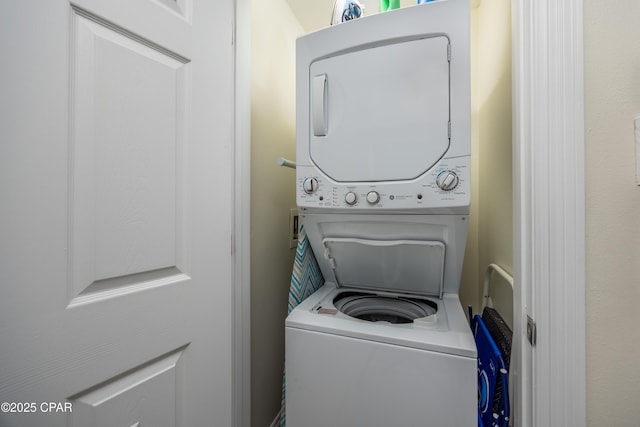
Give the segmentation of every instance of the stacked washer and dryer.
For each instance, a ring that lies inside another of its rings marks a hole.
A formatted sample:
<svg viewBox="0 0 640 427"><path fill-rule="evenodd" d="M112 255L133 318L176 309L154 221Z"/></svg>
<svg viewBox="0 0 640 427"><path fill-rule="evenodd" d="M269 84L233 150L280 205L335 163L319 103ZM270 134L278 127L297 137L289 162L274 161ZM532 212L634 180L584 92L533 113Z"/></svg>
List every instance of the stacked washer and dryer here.
<svg viewBox="0 0 640 427"><path fill-rule="evenodd" d="M470 156L469 0L440 0L336 25L297 39L297 201L301 219L326 284L295 308L286 319L286 417L289 427L365 427L416 426L461 427L477 425L477 354L474 340L458 296L466 239L471 190Z"/></svg>

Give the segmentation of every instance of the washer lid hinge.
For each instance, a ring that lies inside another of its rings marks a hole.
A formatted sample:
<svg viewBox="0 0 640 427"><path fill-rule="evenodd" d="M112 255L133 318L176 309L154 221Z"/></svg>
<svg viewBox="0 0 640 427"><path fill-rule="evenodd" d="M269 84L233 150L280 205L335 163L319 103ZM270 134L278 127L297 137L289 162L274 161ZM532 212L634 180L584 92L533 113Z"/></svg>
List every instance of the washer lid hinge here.
<svg viewBox="0 0 640 427"><path fill-rule="evenodd" d="M536 324L534 320L528 315L527 316L527 338L532 347L535 347L536 343L536 338L537 333L536 328Z"/></svg>

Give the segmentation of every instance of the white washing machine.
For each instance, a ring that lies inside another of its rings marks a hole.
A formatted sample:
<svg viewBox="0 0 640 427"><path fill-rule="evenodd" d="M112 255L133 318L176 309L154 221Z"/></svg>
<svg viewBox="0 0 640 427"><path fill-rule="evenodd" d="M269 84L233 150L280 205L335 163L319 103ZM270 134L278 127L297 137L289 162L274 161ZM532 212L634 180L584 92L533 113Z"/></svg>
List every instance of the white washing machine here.
<svg viewBox="0 0 640 427"><path fill-rule="evenodd" d="M348 427L472 426L477 423L477 356L474 340L458 296L466 240L470 194L469 0L441 0L343 23L297 39L297 203L309 242L325 279L325 285L292 311L286 320L286 417L289 427L343 426Z"/></svg>
<svg viewBox="0 0 640 427"><path fill-rule="evenodd" d="M355 294L337 289L333 284L328 283L299 306L287 320L286 415L288 426L304 427L311 426L378 427L477 426L477 370L475 345L468 332L469 327L456 295L445 295L440 299L421 299L400 297L393 295L383 297L393 304L406 306L384 307L379 294L371 294L379 301L365 308L359 307L361 312L371 311L374 318L384 311L383 319L391 317L404 318L398 311L421 311L420 305L432 303L437 307L437 318L398 324L355 319L337 310L334 301L341 296L356 306L365 293Z"/></svg>

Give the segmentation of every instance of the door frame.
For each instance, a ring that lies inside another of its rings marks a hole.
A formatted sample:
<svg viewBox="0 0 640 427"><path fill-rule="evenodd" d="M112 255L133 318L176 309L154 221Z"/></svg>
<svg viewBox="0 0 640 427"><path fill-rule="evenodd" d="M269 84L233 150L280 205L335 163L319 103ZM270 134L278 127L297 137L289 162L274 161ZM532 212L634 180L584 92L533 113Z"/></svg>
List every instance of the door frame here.
<svg viewBox="0 0 640 427"><path fill-rule="evenodd" d="M235 0L235 17L233 34L235 57L235 67L234 180L232 184L234 196L234 234L232 244L232 250L234 254L234 303L233 394L233 427L251 427L251 421L251 307L250 292L251 288L250 271L250 214L251 210L250 199L251 159L251 96L250 92L251 82L251 0Z"/></svg>
<svg viewBox="0 0 640 427"><path fill-rule="evenodd" d="M512 359L514 386L513 418L515 426L564 425L584 426L586 422L585 255L584 105L583 50L583 0L568 0L560 2L549 0L513 0L512 5L513 79L514 245L514 313L520 313L514 320L514 346ZM527 341L527 315L535 321L538 341L532 347Z"/></svg>

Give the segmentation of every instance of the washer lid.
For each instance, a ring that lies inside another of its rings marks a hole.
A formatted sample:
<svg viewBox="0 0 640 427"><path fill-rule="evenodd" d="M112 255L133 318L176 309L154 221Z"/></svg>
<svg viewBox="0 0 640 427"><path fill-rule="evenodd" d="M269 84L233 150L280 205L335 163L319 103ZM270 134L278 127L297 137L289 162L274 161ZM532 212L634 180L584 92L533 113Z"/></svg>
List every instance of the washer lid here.
<svg viewBox="0 0 640 427"><path fill-rule="evenodd" d="M337 286L376 290L442 297L444 272L445 246L442 242L421 240L373 240L353 238L329 238L322 239L325 250L324 256L330 266Z"/></svg>

